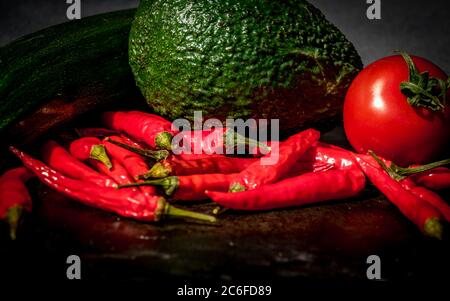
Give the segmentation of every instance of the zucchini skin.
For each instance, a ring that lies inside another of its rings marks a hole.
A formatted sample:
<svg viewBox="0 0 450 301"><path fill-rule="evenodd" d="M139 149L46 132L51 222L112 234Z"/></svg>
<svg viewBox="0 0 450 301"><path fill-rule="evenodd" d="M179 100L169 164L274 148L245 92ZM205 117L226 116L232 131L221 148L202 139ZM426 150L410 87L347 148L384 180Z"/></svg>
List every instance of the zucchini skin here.
<svg viewBox="0 0 450 301"><path fill-rule="evenodd" d="M128 61L128 37L135 10L131 9L84 18L50 27L19 39L0 49L0 134L11 138L15 142L31 141L44 133L49 129L72 120L89 111L100 109L106 109L132 95L139 96Z"/></svg>

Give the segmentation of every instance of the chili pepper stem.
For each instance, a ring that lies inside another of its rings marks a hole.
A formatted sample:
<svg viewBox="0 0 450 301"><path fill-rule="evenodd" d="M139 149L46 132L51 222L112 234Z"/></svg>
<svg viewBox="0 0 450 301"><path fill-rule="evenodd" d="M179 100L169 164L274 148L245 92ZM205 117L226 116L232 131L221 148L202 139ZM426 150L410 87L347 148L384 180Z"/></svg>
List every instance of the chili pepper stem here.
<svg viewBox="0 0 450 301"><path fill-rule="evenodd" d="M99 145L95 145L91 148L90 157L92 159L97 160L101 162L109 169L113 168L112 167L112 164L107 154L104 146L100 144Z"/></svg>
<svg viewBox="0 0 450 301"><path fill-rule="evenodd" d="M439 161L419 166L415 167L404 168L396 165L397 164L391 163L390 167L394 172L401 176L405 177L410 175L427 171L432 169L450 164L450 159L445 159L440 161Z"/></svg>
<svg viewBox="0 0 450 301"><path fill-rule="evenodd" d="M173 136L171 133L167 132L161 132L163 133L159 133L155 138L155 145L160 149L168 150L172 150L172 142Z"/></svg>
<svg viewBox="0 0 450 301"><path fill-rule="evenodd" d="M389 167L372 151L367 152L374 158L377 162L394 180L398 181L403 179L408 176L418 173L424 172L432 169L450 164L450 159L446 159L439 161L416 167L408 168L404 168L399 166L392 162Z"/></svg>
<svg viewBox="0 0 450 301"><path fill-rule="evenodd" d="M10 238L13 240L17 239L16 238L18 226L24 211L22 207L17 205L12 207L8 209L7 216L7 221L9 226L9 230Z"/></svg>
<svg viewBox="0 0 450 301"><path fill-rule="evenodd" d="M246 190L246 188L242 185L238 183L234 183L230 185L229 192L241 192Z"/></svg>
<svg viewBox="0 0 450 301"><path fill-rule="evenodd" d="M224 207L220 206L216 206L216 207L212 209L212 214L216 216L217 216L229 210L229 208Z"/></svg>
<svg viewBox="0 0 450 301"><path fill-rule="evenodd" d="M256 140L245 137L241 135L240 134L230 130L229 131L228 129L224 135L225 145L228 146L232 145L233 146L241 145L245 145L257 147L263 149L268 153L271 149L269 146L264 143L260 142Z"/></svg>
<svg viewBox="0 0 450 301"><path fill-rule="evenodd" d="M141 182L135 183L131 183L120 185L118 187L119 189L122 188L139 186L152 185L160 186L164 189L165 193L169 196L173 194L176 189L178 188L179 182L178 177L174 176L169 176L171 177L167 177L159 179L149 180Z"/></svg>
<svg viewBox="0 0 450 301"><path fill-rule="evenodd" d="M382 168L384 170L388 173L390 177L397 181L399 181L403 179L405 177L396 173L392 168L387 166L373 151L369 150L368 152L370 156L372 156L374 159Z"/></svg>
<svg viewBox="0 0 450 301"><path fill-rule="evenodd" d="M161 150L155 151L147 149L142 149L131 146L114 140L109 138L104 139L111 143L119 146L130 151L141 155L147 157L151 158L157 161L160 161L166 159L170 153L166 150Z"/></svg>
<svg viewBox="0 0 450 301"><path fill-rule="evenodd" d="M436 238L440 240L442 240L443 230L443 226L441 222L438 218L430 218L425 222L424 227L424 232L427 236Z"/></svg>
<svg viewBox="0 0 450 301"><path fill-rule="evenodd" d="M136 178L145 180L155 178L163 178L168 177L171 173L171 169L168 167L166 167L162 164L158 162L157 163L153 165L151 169L146 173L138 176L139 177Z"/></svg>
<svg viewBox="0 0 450 301"><path fill-rule="evenodd" d="M217 219L213 216L196 212L186 210L175 207L167 203L166 203L163 210L163 215L168 216L178 217L185 218L200 220L206 221L211 223L215 223Z"/></svg>

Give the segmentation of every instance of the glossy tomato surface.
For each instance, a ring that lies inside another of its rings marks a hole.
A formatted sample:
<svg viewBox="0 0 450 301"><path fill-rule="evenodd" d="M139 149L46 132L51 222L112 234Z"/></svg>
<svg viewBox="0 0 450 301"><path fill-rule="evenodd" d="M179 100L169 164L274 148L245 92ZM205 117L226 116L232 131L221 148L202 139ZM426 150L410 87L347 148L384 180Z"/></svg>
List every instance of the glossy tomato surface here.
<svg viewBox="0 0 450 301"><path fill-rule="evenodd" d="M434 160L448 147L450 138L450 109L448 103L443 111L436 112L422 107L413 107L408 103L407 98L400 90L400 83L409 80L409 72L407 64L401 55L395 55L378 60L365 68L353 81L346 95L344 106L344 126L347 137L351 144L357 152L364 153L370 150L403 166L414 164L428 163ZM421 72L429 70L430 76L446 80L447 76L440 68L427 60L416 56L411 56L415 66Z"/></svg>

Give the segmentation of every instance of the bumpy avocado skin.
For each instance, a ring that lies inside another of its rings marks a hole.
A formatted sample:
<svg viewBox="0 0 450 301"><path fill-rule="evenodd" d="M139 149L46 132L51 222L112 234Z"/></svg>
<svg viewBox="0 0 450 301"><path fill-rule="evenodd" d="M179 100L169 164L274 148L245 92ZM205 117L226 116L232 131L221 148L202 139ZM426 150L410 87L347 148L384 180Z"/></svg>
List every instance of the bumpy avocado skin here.
<svg viewBox="0 0 450 301"><path fill-rule="evenodd" d="M163 116L173 119L182 117L192 119L194 110L202 110L204 116L220 118L279 118L281 130L290 131L325 123L340 118L343 100L347 88L362 66L361 60L354 47L336 27L327 21L322 13L306 1L221 0L142 0L131 29L129 44L129 59L138 86L152 108Z"/></svg>

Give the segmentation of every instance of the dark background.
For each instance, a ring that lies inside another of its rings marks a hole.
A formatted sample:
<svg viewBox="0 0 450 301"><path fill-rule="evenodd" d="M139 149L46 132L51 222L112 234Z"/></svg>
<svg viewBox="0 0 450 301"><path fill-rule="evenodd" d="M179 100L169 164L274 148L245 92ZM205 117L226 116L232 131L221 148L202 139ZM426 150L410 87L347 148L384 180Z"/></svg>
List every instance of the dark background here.
<svg viewBox="0 0 450 301"><path fill-rule="evenodd" d="M448 15L450 4L448 0L417 1L407 0L381 0L382 20L368 20L366 16L367 7L366 0L311 0L336 26L342 30L355 45L363 60L365 65L381 57L391 54L393 50L403 50L417 55L426 57L440 66L445 72L450 73L450 57L447 52L450 45L450 19ZM66 10L69 5L63 0L21 0L9 1L1 0L0 5L0 47L21 36L52 25L68 21L66 17ZM81 0L81 12L83 17L110 11L134 7L140 2L136 0Z"/></svg>

